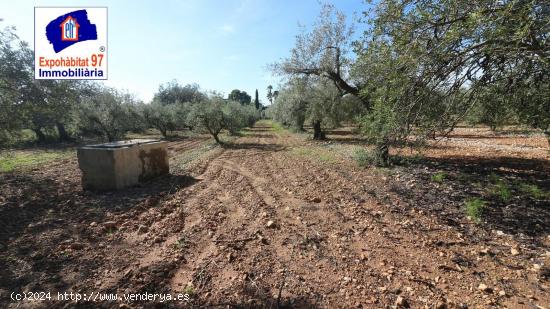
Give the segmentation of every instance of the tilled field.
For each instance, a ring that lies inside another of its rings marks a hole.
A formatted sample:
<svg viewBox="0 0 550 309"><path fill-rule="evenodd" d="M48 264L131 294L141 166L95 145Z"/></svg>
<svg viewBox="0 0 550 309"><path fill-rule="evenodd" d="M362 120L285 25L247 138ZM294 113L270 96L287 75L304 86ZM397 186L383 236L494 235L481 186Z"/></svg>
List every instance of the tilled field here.
<svg viewBox="0 0 550 309"><path fill-rule="evenodd" d="M210 306L248 308L385 308L390 307L435 308L548 308L550 303L550 248L548 200L526 201L541 208L531 228L522 226L507 231L505 222L489 221L477 225L466 218L461 209L465 190L460 183L444 184L429 182L428 171L442 169L441 165L402 167L391 170L357 167L351 160L343 158L328 162L297 154L293 149L311 143L285 132L275 132L271 127L258 125L229 146L211 148L168 177L127 190L103 194L82 191L76 159L67 159L33 171L1 175L0 235L0 307L41 308L82 307L129 308L158 307L178 308ZM156 293L188 293L190 301L72 301L11 301L8 296L15 291L37 291L95 293ZM192 140L171 143L172 165L177 164L179 156L205 142ZM532 177L543 177L544 169Z"/></svg>

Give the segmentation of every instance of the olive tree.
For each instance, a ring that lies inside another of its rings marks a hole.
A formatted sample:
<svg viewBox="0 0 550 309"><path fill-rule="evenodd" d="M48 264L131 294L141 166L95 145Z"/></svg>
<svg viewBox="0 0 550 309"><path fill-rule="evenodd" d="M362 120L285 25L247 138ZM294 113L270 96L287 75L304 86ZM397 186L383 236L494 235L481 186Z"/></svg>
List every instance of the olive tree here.
<svg viewBox="0 0 550 309"><path fill-rule="evenodd" d="M349 55L352 45L352 36L354 29L352 25L348 24L346 17L343 13L335 9L333 5L322 5L321 12L310 32L304 27L301 32L296 38L295 46L292 48L290 56L271 66L274 73L286 76L295 77L314 76L332 81L341 94L351 94L359 96L361 87L355 83L349 74L350 66L352 61ZM368 101L364 100L365 105L368 105ZM268 96L270 92L268 88Z"/></svg>
<svg viewBox="0 0 550 309"><path fill-rule="evenodd" d="M155 101L151 103L144 105L142 110L143 116L148 125L156 129L166 138L169 131L175 130L177 126L177 105L173 104L168 105L164 105Z"/></svg>
<svg viewBox="0 0 550 309"><path fill-rule="evenodd" d="M326 79L315 77L303 77L301 78L293 78L284 86L270 111L271 116L277 121L285 125L290 126L298 130L303 130L304 123L309 123L313 128L313 139L325 139L324 129L339 126L342 121L348 120L352 120L357 114L362 112L363 106L361 101L356 97L352 95L342 97L339 90L332 81Z"/></svg>
<svg viewBox="0 0 550 309"><path fill-rule="evenodd" d="M136 108L136 102L132 95L120 92L113 88L110 88L97 86L93 95L84 98L80 112L80 117L82 121L82 129L85 134L89 133L102 136L110 142L123 138L127 131L134 130L136 127L135 120L139 115Z"/></svg>
<svg viewBox="0 0 550 309"><path fill-rule="evenodd" d="M219 135L223 130L227 130L231 134L237 134L243 128L248 126L251 127L259 117L259 113L253 105L242 105L238 102L232 101L227 102L219 96L215 95L203 102L193 104L186 121L195 128L202 132L209 133L215 140L218 144L222 144Z"/></svg>
<svg viewBox="0 0 550 309"><path fill-rule="evenodd" d="M361 45L357 47L358 58L354 66L352 75L362 86L361 93L373 102L372 112L363 117L364 132L375 139L381 164L388 164L388 147L396 142L405 141L409 138L421 139L437 130L449 132L474 106L488 102L486 94L492 91L494 95L502 97L521 117L522 121L546 131L548 127L548 120L543 112L541 117L534 114L548 109L548 90L550 4L538 1L497 1L487 0L472 2L455 0L443 2L432 0L412 2L397 0L384 0L377 3L377 8L370 21L369 31L365 32Z"/></svg>

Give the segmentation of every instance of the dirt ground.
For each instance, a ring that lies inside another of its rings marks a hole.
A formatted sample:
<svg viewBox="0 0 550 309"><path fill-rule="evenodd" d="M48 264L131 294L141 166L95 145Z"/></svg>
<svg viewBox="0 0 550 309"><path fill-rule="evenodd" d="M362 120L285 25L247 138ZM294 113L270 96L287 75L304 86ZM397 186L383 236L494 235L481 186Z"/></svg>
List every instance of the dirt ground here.
<svg viewBox="0 0 550 309"><path fill-rule="evenodd" d="M170 142L172 175L123 191L104 193L84 192L80 186L80 174L75 156L24 172L0 174L0 307L5 308L144 308L233 307L240 308L550 308L550 196L526 196L512 188L512 197L504 203L486 192L494 174L511 183L521 181L536 185L543 190L550 190L548 153L540 139L520 136L484 138L488 133L458 131L454 137L436 143L421 161L406 161L389 169L360 168L351 158L347 147L358 147L362 141L350 132L336 131L329 134L329 141L317 143L287 132L274 129L264 121L224 148L212 146L206 138L197 137ZM24 291L38 291L92 293L187 293L190 301L71 301L11 301L10 293ZM484 197L490 204L479 225L468 219L462 210L467 197ZM433 181L432 174L445 172L445 181ZM318 150L314 152L298 151L307 147ZM331 156L318 156L323 150Z"/></svg>

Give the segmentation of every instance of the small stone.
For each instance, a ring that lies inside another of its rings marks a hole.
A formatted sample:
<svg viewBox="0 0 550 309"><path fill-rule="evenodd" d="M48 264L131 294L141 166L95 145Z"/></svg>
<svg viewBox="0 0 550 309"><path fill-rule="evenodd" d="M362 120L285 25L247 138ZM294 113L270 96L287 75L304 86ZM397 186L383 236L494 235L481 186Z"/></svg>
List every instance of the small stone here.
<svg viewBox="0 0 550 309"><path fill-rule="evenodd" d="M139 233L137 234L142 234L147 232L148 231L148 227L144 225L140 225L138 228L137 232Z"/></svg>
<svg viewBox="0 0 550 309"><path fill-rule="evenodd" d="M258 238L262 244L266 245L269 244L268 240L264 237L260 235Z"/></svg>
<svg viewBox="0 0 550 309"><path fill-rule="evenodd" d="M542 266L539 264L533 264L533 269L536 271L540 270Z"/></svg>
<svg viewBox="0 0 550 309"><path fill-rule="evenodd" d="M72 243L70 246L71 249L76 250L80 250L84 248L84 244L76 242L77 243Z"/></svg>
<svg viewBox="0 0 550 309"><path fill-rule="evenodd" d="M520 254L520 251L516 248L511 248L511 252L512 256L516 256Z"/></svg>
<svg viewBox="0 0 550 309"><path fill-rule="evenodd" d="M97 222L91 222L89 226L92 227L96 226L97 224Z"/></svg>
<svg viewBox="0 0 550 309"><path fill-rule="evenodd" d="M492 255L492 253L488 248L484 248L480 250L480 255Z"/></svg>
<svg viewBox="0 0 550 309"><path fill-rule="evenodd" d="M398 296L395 303L396 307L407 308L409 307L407 300L400 296Z"/></svg>
<svg viewBox="0 0 550 309"><path fill-rule="evenodd" d="M490 288L485 284L481 283L480 285L479 283L478 290L479 290L483 292L490 293L491 293L492 289Z"/></svg>
<svg viewBox="0 0 550 309"><path fill-rule="evenodd" d="M499 291L498 295L499 293L499 296L503 296L501 297L506 296L506 292L504 290L500 290L502 291Z"/></svg>
<svg viewBox="0 0 550 309"><path fill-rule="evenodd" d="M275 225L274 221L270 220L269 220L266 225L267 228L271 228L275 227Z"/></svg>
<svg viewBox="0 0 550 309"><path fill-rule="evenodd" d="M316 197L311 200L315 203L320 203L321 202L321 198L317 197Z"/></svg>
<svg viewBox="0 0 550 309"><path fill-rule="evenodd" d="M113 221L106 221L108 222L104 222L103 225L106 229L113 229L117 227L117 223Z"/></svg>

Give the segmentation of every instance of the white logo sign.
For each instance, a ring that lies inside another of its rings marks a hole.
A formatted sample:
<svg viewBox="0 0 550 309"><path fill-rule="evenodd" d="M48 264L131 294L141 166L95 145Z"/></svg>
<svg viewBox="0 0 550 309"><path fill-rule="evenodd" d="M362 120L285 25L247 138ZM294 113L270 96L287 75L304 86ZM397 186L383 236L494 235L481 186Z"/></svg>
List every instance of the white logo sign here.
<svg viewBox="0 0 550 309"><path fill-rule="evenodd" d="M35 7L35 79L80 79L107 80L107 56L108 52L107 45L107 7Z"/></svg>

